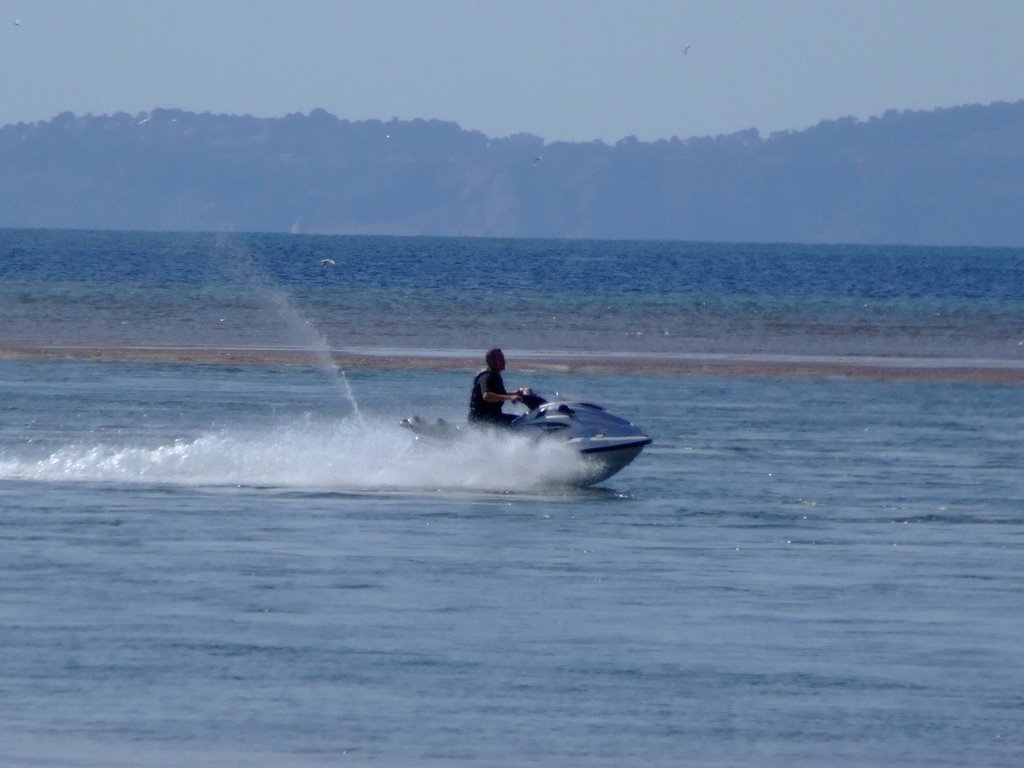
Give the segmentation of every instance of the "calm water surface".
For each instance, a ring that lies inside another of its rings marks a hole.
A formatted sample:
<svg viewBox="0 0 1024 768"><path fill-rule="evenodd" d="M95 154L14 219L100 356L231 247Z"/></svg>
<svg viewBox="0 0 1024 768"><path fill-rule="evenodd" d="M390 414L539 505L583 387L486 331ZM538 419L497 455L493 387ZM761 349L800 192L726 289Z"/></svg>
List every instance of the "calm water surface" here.
<svg viewBox="0 0 1024 768"><path fill-rule="evenodd" d="M1024 402L1016 389L932 384L579 376L571 384L627 413L657 438L636 463L598 489L538 487L530 479L534 458L522 444L494 444L494 458L411 448L396 424L404 392L462 393L462 372L357 372L362 421L351 414L327 377L308 371L4 362L4 412L0 458L4 599L0 757L5 764L81 765L257 764L706 765L1015 765L1024 754L1020 593L1023 575L1021 434Z"/></svg>
<svg viewBox="0 0 1024 768"><path fill-rule="evenodd" d="M635 463L600 487L574 490L556 480L576 460L557 451L539 453L514 439L445 448L417 445L396 424L412 412L459 421L472 370L88 362L51 357L0 359L0 765L51 766L1019 766L1024 761L1024 396L1018 385L525 371L510 357L509 383L596 400L644 427L656 440ZM291 346L397 344L424 337L423 319L442 315L441 296L459 294L468 308L499 301L503 288L474 287L461 268L439 269L374 338L320 320L342 292L318 266L293 283L265 268L240 276L189 274L221 263L207 240L103 234L90 271L50 283L22 256L0 290L5 340L171 341L199 346L238 340L244 328L273 328ZM760 281L728 261L696 288L721 312L721 327L793 352L794 337L857 343L887 352L888 333L865 329L860 337L850 307L877 289L878 327L913 329L937 344L954 338L982 340L987 354L1013 361L1018 287L985 282L986 269L1010 275L1020 266L1019 253L967 270L954 292L913 284L880 267L869 281L803 278L803 287ZM587 336L606 351L631 349L595 331L611 321L585 308L609 301L625 324L643 322L641 304L613 290L613 273L587 297L572 281L603 260L559 243L537 258L566 261L566 303L574 307L582 330L566 320L549 342L535 336L522 348L557 351ZM196 255L167 273L101 258L113 241L119 253ZM487 346L468 331L451 334L432 326L434 347ZM78 241L72 235L17 233L37 250ZM687 294L681 284L647 288L653 303ZM400 269L377 296L402 306ZM775 305L788 325L781 332L754 321ZM924 304L961 313L939 327ZM541 300L532 292L508 296L509 307ZM934 267L948 251L915 256ZM313 257L323 241L296 240ZM847 255L889 264L878 252Z"/></svg>

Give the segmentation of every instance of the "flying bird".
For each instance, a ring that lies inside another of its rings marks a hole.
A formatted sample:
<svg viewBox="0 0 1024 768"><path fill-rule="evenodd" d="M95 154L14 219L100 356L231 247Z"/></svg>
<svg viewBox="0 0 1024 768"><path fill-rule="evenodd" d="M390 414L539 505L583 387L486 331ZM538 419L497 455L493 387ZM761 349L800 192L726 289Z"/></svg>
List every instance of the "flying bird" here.
<svg viewBox="0 0 1024 768"><path fill-rule="evenodd" d="M543 161L543 157L541 156L536 156L533 161L533 166L535 166L539 164L539 163Z"/></svg>
<svg viewBox="0 0 1024 768"><path fill-rule="evenodd" d="M336 262L331 258L325 258L320 260L320 265L323 267L334 266Z"/></svg>
<svg viewBox="0 0 1024 768"><path fill-rule="evenodd" d="M20 26L21 24L21 20L20 18L16 18L13 23L14 23L15 26Z"/></svg>

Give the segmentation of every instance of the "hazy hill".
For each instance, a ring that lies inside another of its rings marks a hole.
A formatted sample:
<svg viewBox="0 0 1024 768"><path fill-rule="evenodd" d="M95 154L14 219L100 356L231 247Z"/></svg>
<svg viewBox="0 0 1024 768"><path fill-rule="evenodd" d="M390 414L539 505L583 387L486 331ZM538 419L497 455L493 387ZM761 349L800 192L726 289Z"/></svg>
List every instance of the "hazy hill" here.
<svg viewBox="0 0 1024 768"><path fill-rule="evenodd" d="M1024 245L1024 101L923 112L893 112L865 122L848 119L823 122L811 129L762 137L753 130L725 136L643 142L631 138L615 143L550 143L526 133L496 140L442 121L345 121L320 110L270 119L157 110L148 115L76 116L66 112L49 121L0 127L0 227L216 230L759 241Z"/></svg>

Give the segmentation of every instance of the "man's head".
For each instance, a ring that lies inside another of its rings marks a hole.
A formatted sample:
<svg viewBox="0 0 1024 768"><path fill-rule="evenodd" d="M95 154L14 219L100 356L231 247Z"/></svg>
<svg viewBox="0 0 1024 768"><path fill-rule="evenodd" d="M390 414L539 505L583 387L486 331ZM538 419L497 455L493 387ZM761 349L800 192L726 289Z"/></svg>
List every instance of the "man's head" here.
<svg viewBox="0 0 1024 768"><path fill-rule="evenodd" d="M495 371L502 371L505 367L505 360L503 352L500 348L493 348L486 353L485 357L485 361L488 368Z"/></svg>

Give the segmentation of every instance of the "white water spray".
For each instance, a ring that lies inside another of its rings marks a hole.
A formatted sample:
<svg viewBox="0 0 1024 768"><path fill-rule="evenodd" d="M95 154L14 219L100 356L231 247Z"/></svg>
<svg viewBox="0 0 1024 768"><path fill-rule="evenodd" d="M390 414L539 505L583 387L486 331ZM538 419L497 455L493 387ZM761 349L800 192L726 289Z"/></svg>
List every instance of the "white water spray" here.
<svg viewBox="0 0 1024 768"><path fill-rule="evenodd" d="M287 295L282 289L275 287L265 287L268 299L278 314L287 324L290 331L305 339L304 347L315 355L322 370L329 374L334 382L344 393L352 408L353 414L362 423L364 418L360 410L355 393L343 368L337 364L332 355L329 344L324 336L290 301Z"/></svg>
<svg viewBox="0 0 1024 768"><path fill-rule="evenodd" d="M319 363L321 370L328 374L350 403L354 415L361 424L364 420L355 393L344 370L334 359L326 338L313 324L291 301L286 291L276 284L267 271L256 262L251 253L222 236L218 238L219 251L226 252L235 271L248 283L258 288L279 317L284 321L288 329L301 344L301 348L313 354Z"/></svg>
<svg viewBox="0 0 1024 768"><path fill-rule="evenodd" d="M574 484L587 475L586 461L565 444L534 440L520 435L480 432L450 444L432 444L417 440L391 416L326 422L310 415L266 427L236 427L209 432L190 439L169 439L161 443L76 440L43 455L31 455L25 450L0 452L0 480L24 480L42 482L109 482L207 487L227 486L318 491L448 491L457 490L523 492Z"/></svg>

